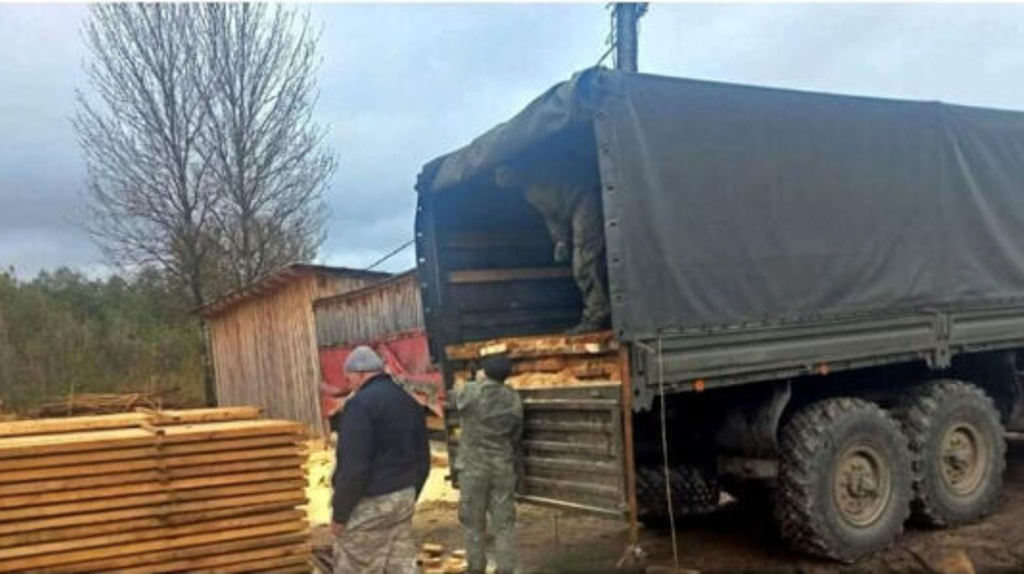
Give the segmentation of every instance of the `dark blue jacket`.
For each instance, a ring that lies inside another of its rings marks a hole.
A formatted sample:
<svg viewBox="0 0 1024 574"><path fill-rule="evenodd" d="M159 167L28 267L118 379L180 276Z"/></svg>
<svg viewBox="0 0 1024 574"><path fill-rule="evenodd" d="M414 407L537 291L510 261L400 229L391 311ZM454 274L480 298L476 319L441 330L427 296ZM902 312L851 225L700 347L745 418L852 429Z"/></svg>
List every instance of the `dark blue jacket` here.
<svg viewBox="0 0 1024 574"><path fill-rule="evenodd" d="M343 409L333 417L332 426L338 430L337 465L333 479L333 519L336 523L345 524L359 500L367 496L376 496L414 487L418 495L430 471L430 453L423 407L387 375L382 374L371 379L347 401Z"/></svg>

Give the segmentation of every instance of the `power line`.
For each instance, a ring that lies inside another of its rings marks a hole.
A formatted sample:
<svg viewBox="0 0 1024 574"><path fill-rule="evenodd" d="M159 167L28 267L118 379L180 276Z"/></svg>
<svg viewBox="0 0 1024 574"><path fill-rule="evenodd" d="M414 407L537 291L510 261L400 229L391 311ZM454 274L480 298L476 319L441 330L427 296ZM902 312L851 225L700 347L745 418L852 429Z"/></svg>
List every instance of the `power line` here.
<svg viewBox="0 0 1024 574"><path fill-rule="evenodd" d="M410 246L414 244L415 239L411 239L406 242L400 246L390 252L366 268L367 271L372 270L378 266L399 253Z"/></svg>

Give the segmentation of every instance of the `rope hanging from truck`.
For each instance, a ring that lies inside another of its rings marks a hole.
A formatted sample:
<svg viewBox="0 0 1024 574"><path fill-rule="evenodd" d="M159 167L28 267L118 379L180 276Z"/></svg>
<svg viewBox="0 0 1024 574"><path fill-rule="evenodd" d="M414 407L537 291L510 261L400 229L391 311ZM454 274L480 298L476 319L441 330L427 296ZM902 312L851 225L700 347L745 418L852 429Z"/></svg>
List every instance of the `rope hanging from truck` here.
<svg viewBox="0 0 1024 574"><path fill-rule="evenodd" d="M679 569L679 559L677 537L673 505L671 483L671 474L669 461L664 383L664 373L662 347L662 341L659 337L657 351L658 373L658 380L660 399L660 424L663 461L663 469L665 480L666 502L668 512L672 545L674 566Z"/></svg>

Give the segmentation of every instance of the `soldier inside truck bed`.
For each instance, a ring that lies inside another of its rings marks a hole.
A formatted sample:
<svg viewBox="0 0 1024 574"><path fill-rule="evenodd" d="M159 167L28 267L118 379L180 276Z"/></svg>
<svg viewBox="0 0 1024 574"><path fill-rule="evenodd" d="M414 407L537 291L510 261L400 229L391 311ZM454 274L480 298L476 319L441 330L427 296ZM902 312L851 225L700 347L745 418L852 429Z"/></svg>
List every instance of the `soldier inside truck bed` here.
<svg viewBox="0 0 1024 574"><path fill-rule="evenodd" d="M526 200L543 217L554 245L553 259L559 263L567 263L571 259L574 278L583 298L584 307L580 323L569 330L568 334L579 334L605 329L610 326L610 309L607 288L607 274L601 202L599 195L600 184L596 166L581 168L572 161L546 161L533 163L526 167L504 165L495 169L495 183L499 188L521 190Z"/></svg>

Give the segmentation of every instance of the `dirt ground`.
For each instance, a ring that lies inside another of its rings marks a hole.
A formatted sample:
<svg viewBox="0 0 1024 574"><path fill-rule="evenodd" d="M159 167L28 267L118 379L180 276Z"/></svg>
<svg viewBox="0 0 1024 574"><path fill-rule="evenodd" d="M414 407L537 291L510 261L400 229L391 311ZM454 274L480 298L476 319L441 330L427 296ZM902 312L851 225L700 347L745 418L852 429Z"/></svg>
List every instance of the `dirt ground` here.
<svg viewBox="0 0 1024 574"><path fill-rule="evenodd" d="M784 573L867 572L962 572L968 561L977 572L1000 571L1024 571L1024 442L1013 442L1011 446L1003 500L995 514L982 522L954 529L928 530L911 526L892 548L848 567L790 552L776 535L768 513L734 503L726 505L720 513L680 527L677 536L681 568L707 572L767 571ZM622 523L521 505L517 531L522 571L541 573L614 571L628 544L628 529ZM419 542L441 543L449 550L463 547L457 519L457 494L448 489L443 479L447 469L436 468L413 523ZM645 566L673 564L671 538L665 531L641 530L640 546L645 556L639 564L622 568L621 572L640 572ZM326 543L328 534L321 528L318 539Z"/></svg>

